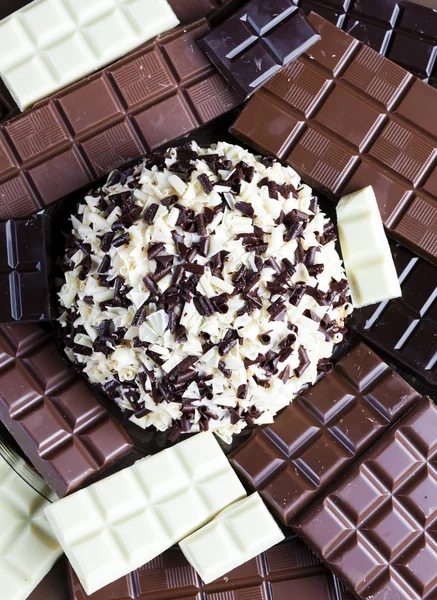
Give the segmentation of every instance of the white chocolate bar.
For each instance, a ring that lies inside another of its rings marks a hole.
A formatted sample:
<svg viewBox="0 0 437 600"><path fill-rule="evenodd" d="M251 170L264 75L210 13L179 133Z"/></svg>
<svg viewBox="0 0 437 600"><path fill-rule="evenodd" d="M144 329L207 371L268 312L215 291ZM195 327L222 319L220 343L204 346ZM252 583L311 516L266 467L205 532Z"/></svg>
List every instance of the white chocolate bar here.
<svg viewBox="0 0 437 600"><path fill-rule="evenodd" d="M248 497L234 504L223 511L210 523L180 542L180 547L184 555L206 584L215 580L267 550L284 539L284 535L257 492Z"/></svg>
<svg viewBox="0 0 437 600"><path fill-rule="evenodd" d="M7 600L24 600L40 582L50 570L62 553L61 549L50 527L44 514L45 509L51 503L36 491L0 456L0 598Z"/></svg>
<svg viewBox="0 0 437 600"><path fill-rule="evenodd" d="M370 186L342 198L337 206L337 213L339 236L343 257L352 297L353 305L357 308L387 300L401 296L401 290L390 249L385 233L373 188Z"/></svg>
<svg viewBox="0 0 437 600"><path fill-rule="evenodd" d="M22 111L31 105L121 57L155 36L176 26L179 22L167 0L35 0L27 6L0 22L0 75Z"/></svg>
<svg viewBox="0 0 437 600"><path fill-rule="evenodd" d="M46 514L51 525L84 588L89 595L143 565L209 521L223 509L246 495L245 491L212 433L201 433L157 454L139 461L134 465L65 498L48 508Z"/></svg>

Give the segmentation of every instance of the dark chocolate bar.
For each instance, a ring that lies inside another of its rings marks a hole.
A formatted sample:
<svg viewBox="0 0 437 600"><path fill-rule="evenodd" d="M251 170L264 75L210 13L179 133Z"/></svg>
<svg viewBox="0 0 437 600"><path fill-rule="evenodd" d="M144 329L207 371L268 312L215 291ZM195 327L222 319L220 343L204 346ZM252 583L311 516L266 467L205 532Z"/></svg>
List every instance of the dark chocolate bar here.
<svg viewBox="0 0 437 600"><path fill-rule="evenodd" d="M320 38L308 21L302 11L295 6L293 0L250 0L243 8L234 14L199 41L199 45L226 79L242 97L248 97L263 85L283 66L299 56Z"/></svg>
<svg viewBox="0 0 437 600"><path fill-rule="evenodd" d="M263 152L271 153L295 168L307 183L335 198L370 185L374 187L384 225L393 236L427 259L437 263L437 91L312 12L309 18L322 37L307 53L285 67L254 95L231 129L234 134Z"/></svg>
<svg viewBox="0 0 437 600"><path fill-rule="evenodd" d="M274 424L254 430L248 441L231 455L230 460L237 472L250 488L258 491L274 514L286 525L294 523L304 509L355 460L373 444L421 396L415 390L365 345L361 343L337 364L334 371L293 401L276 419Z"/></svg>
<svg viewBox="0 0 437 600"><path fill-rule="evenodd" d="M243 4L245 0L169 0L169 3L180 21L183 25L192 23L205 17L210 18L214 17L221 10L229 8L230 9L236 9L239 5Z"/></svg>
<svg viewBox="0 0 437 600"><path fill-rule="evenodd" d="M348 327L352 329L372 345L386 353L395 361L432 385L437 386L437 267L418 257L404 247L391 242L391 249L402 290L402 297L355 311L348 323Z"/></svg>
<svg viewBox="0 0 437 600"><path fill-rule="evenodd" d="M343 578L359 599L371 600L409 600L416 599L431 600L437 598L437 530L435 525L437 516L437 447L436 443L437 408L426 396L339 481L300 519L297 530L339 577Z"/></svg>
<svg viewBox="0 0 437 600"><path fill-rule="evenodd" d="M65 556L56 564L28 598L28 600L71 600L68 592L67 581L67 570Z"/></svg>
<svg viewBox="0 0 437 600"><path fill-rule="evenodd" d="M210 30L205 20L192 25L175 30L158 38L127 57L72 86L48 100L40 103L0 128L0 218L18 217L31 213L95 181L113 169L138 158L150 150L186 134L237 106L240 102L235 93L200 49L196 42Z"/></svg>
<svg viewBox="0 0 437 600"><path fill-rule="evenodd" d="M293 536L211 584L205 585L177 547L170 549L140 569L89 596L84 591L75 573L70 566L70 583L73 600L140 600L319 600L351 600L351 596L340 586L338 581L326 570L298 538Z"/></svg>
<svg viewBox="0 0 437 600"><path fill-rule="evenodd" d="M405 0L353 0L345 2L341 0L336 1L324 0L298 0L297 4L307 13L314 11L375 50L416 75L437 88L437 11Z"/></svg>
<svg viewBox="0 0 437 600"><path fill-rule="evenodd" d="M26 322L49 320L55 317L51 296L52 279L51 258L51 221L49 216L40 214L32 218L0 221L0 323L10 323L15 321Z"/></svg>
<svg viewBox="0 0 437 600"><path fill-rule="evenodd" d="M133 445L119 423L112 419L106 409L101 406L92 391L78 376L56 347L52 335L38 325L0 325L0 419L32 463L59 497L74 491L127 454Z"/></svg>

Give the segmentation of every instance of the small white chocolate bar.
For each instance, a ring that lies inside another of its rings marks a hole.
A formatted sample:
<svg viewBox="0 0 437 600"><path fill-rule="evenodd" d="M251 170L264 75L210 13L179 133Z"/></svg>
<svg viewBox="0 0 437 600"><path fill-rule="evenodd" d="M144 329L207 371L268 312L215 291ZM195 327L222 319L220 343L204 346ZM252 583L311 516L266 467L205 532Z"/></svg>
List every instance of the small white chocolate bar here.
<svg viewBox="0 0 437 600"><path fill-rule="evenodd" d="M248 497L234 504L223 511L210 523L180 542L180 547L186 558L203 580L207 584L213 581L272 547L284 539L284 535L265 505L257 492Z"/></svg>
<svg viewBox="0 0 437 600"><path fill-rule="evenodd" d="M50 570L61 555L62 551L54 535L44 514L45 508L51 504L35 490L0 456L0 598L7 600L25 600Z"/></svg>
<svg viewBox="0 0 437 600"><path fill-rule="evenodd" d="M145 564L206 523L227 506L247 495L212 433L200 433L171 448L139 461L132 466L96 483L61 500L47 509L46 515L71 564L88 595Z"/></svg>
<svg viewBox="0 0 437 600"><path fill-rule="evenodd" d="M31 105L121 57L155 36L176 26L179 22L167 0L35 0L27 6L0 22L0 75L20 108L24 110Z"/></svg>
<svg viewBox="0 0 437 600"><path fill-rule="evenodd" d="M338 231L343 258L350 287L354 307L358 308L401 296L401 291L394 263L385 233L373 188L370 186L346 196L341 199L337 206Z"/></svg>

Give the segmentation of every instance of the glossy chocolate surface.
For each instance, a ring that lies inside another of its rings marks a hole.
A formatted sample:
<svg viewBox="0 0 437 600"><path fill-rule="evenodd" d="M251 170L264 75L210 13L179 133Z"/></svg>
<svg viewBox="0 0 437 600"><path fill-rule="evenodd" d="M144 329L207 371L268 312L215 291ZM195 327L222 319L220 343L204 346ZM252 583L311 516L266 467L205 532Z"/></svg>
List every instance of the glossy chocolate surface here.
<svg viewBox="0 0 437 600"><path fill-rule="evenodd" d="M275 155L295 168L306 182L335 199L369 185L374 187L383 221L391 235L425 258L437 263L437 167L435 159L437 152L437 91L425 83L312 12L309 18L322 37L307 53L284 68L253 96L231 129L234 134L261 151Z"/></svg>
<svg viewBox="0 0 437 600"><path fill-rule="evenodd" d="M298 5L308 14L313 10L345 31L432 85L437 88L437 11L404 0L298 0Z"/></svg>
<svg viewBox="0 0 437 600"><path fill-rule="evenodd" d="M318 40L319 36L305 17L303 12L297 8L292 0L250 0L242 9L231 15L228 19L199 41L199 45L227 80L241 96L247 97L258 89L285 65L300 55Z"/></svg>
<svg viewBox="0 0 437 600"><path fill-rule="evenodd" d="M409 408L420 398L419 394L372 351L362 343L337 363L334 371L293 401L275 420L274 424L254 430L248 441L231 455L230 462L250 489L258 491L273 513L286 525L294 524L302 511L355 460L364 452Z"/></svg>
<svg viewBox="0 0 437 600"><path fill-rule="evenodd" d="M55 346L53 334L47 333L40 325L0 325L0 419L26 455L48 484L60 497L75 490L104 471L131 450L131 442L119 423L111 418L108 412L99 403L94 393L77 374Z"/></svg>
<svg viewBox="0 0 437 600"><path fill-rule="evenodd" d="M49 216L40 214L33 218L18 219L0 222L0 323L43 321L55 318L51 295L52 280L51 255L51 221Z"/></svg>
<svg viewBox="0 0 437 600"><path fill-rule="evenodd" d="M367 600L409 600L416 599L431 600L437 597L436 567L437 563L437 449L435 433L437 429L437 408L426 396L340 480L329 491L299 522L298 531L335 572L344 579L358 597Z"/></svg>

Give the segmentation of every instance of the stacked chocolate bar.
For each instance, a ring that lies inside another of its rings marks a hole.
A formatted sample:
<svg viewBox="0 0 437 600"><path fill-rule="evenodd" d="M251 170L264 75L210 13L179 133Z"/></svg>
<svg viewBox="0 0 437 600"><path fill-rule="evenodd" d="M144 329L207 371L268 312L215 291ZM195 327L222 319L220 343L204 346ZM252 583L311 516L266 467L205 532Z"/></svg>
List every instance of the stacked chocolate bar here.
<svg viewBox="0 0 437 600"><path fill-rule="evenodd" d="M21 0L0 6L0 395L0 509L0 598L41 600L68 588L71 600L279 600L297 598L324 600L437 600L437 392L437 17L437 10L403 0L73 0ZM49 573L63 551L67 558Z"/></svg>

